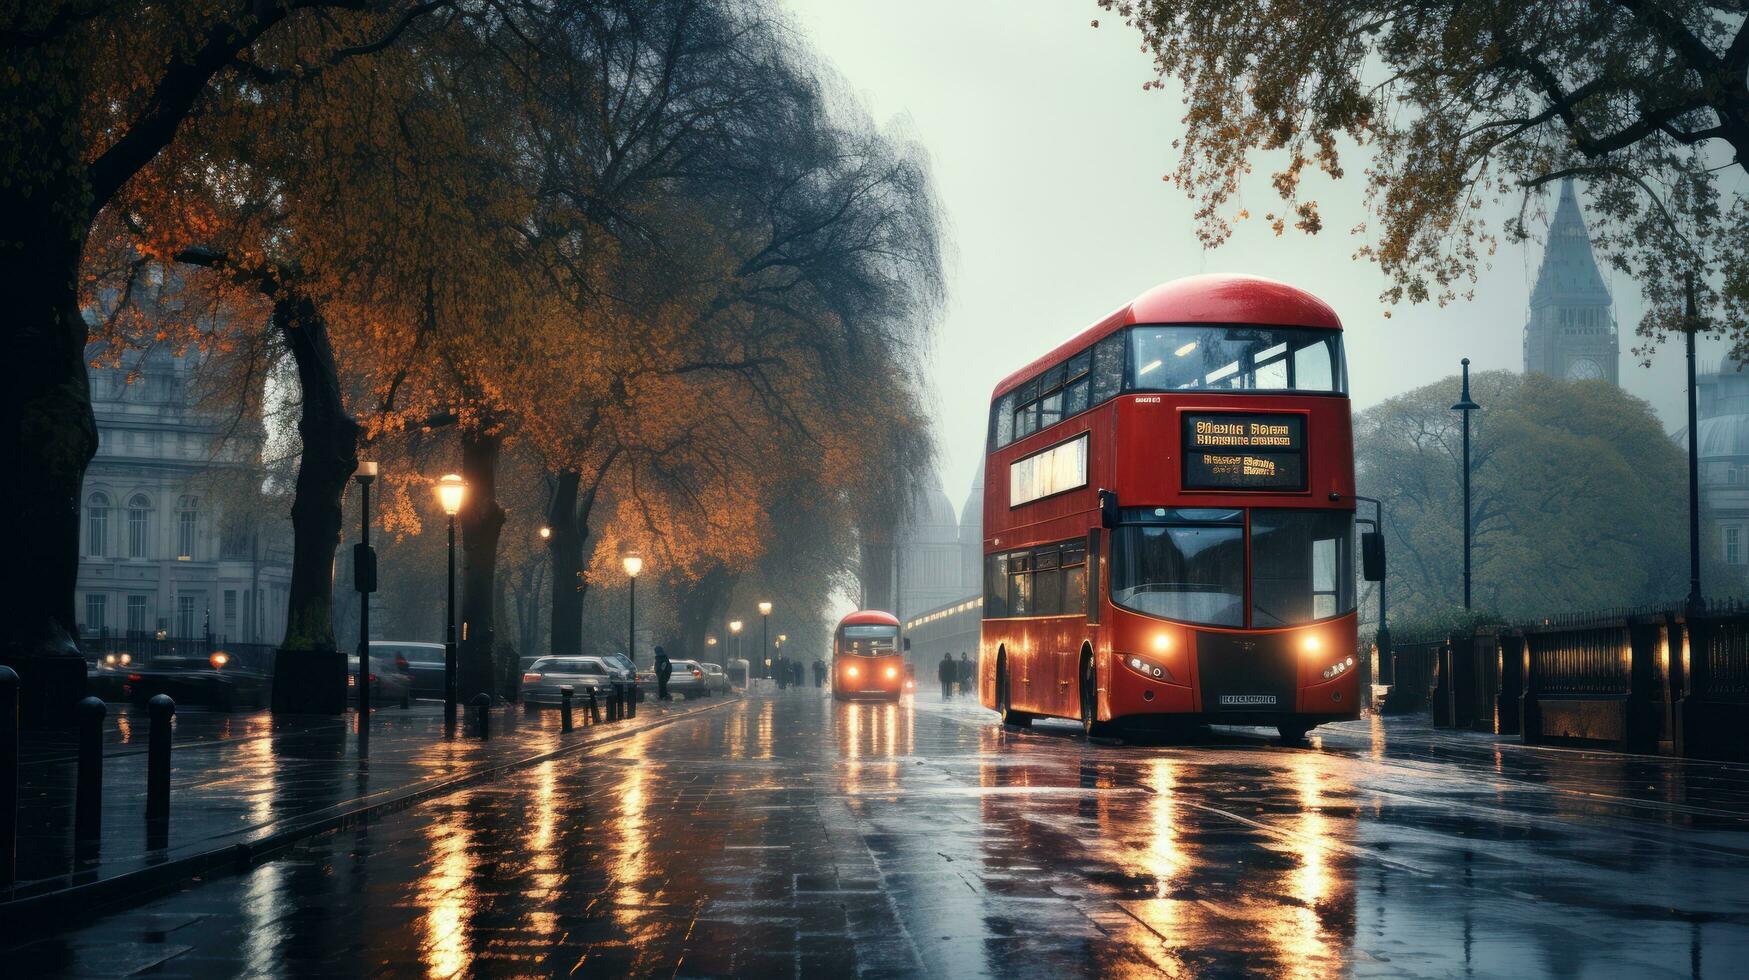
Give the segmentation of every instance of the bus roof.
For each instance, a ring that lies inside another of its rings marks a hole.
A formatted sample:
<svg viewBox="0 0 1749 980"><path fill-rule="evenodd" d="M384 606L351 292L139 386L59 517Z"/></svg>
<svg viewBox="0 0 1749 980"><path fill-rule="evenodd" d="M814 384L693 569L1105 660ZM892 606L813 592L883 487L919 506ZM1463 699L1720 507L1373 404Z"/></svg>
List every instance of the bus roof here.
<svg viewBox="0 0 1749 980"><path fill-rule="evenodd" d="M1118 329L1133 324L1170 324L1215 323L1311 327L1341 330L1341 323L1331 306L1298 287L1259 276L1231 274L1206 274L1186 277L1155 286L1033 362L1007 376L995 387L992 398L997 398L1051 366L1084 349Z"/></svg>
<svg viewBox="0 0 1749 980"><path fill-rule="evenodd" d="M888 625L896 627L900 625L898 619L890 613L876 610L859 610L846 615L839 623L840 627L847 625Z"/></svg>

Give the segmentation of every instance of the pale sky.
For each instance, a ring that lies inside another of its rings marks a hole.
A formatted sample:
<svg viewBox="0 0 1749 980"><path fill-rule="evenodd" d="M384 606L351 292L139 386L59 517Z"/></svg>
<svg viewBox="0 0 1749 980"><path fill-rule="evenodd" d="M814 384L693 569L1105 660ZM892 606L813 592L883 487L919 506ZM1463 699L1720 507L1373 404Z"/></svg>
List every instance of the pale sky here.
<svg viewBox="0 0 1749 980"><path fill-rule="evenodd" d="M1313 239L1293 231L1280 238L1255 219L1223 247L1207 252L1195 238L1190 201L1162 178L1177 162L1171 146L1182 109L1175 90L1142 91L1152 69L1137 34L1085 0L786 0L798 29L859 96L877 123L902 125L929 153L953 251L948 277L949 302L931 363L945 493L958 508L981 461L989 394L996 381L1157 283L1200 272L1243 272L1270 276L1311 290L1333 306L1345 324L1355 409L1455 373L1463 355L1478 369L1522 369L1522 330L1541 247L1503 246L1470 303L1399 308L1386 320L1378 296L1385 283L1375 266L1350 258L1357 243L1345 230L1365 219L1357 176L1317 190L1327 229ZM1631 283L1605 268L1621 330L1623 387L1657 406L1669 431L1679 427L1684 406L1681 346L1668 346L1646 370L1630 355L1641 299ZM1277 201L1261 166L1247 183L1246 203L1259 215ZM1724 345L1702 341L1702 367L1718 362ZM1358 176L1364 161L1350 156L1347 171Z"/></svg>

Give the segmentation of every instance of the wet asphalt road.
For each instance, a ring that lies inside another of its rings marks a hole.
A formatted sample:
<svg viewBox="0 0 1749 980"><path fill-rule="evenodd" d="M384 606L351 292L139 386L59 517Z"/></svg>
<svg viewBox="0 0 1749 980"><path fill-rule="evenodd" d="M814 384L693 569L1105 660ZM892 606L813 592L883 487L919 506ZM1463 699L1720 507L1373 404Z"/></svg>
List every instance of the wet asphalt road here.
<svg viewBox="0 0 1749 980"><path fill-rule="evenodd" d="M811 689L729 703L690 720L309 841L250 872L196 885L8 952L13 975L577 975L1294 976L1744 976L1749 963L1749 768L1523 747L1374 719L1319 732L1308 747L1281 747L1262 734L1227 729L1192 745L1088 745L1064 725L1007 731L972 703L834 704Z"/></svg>

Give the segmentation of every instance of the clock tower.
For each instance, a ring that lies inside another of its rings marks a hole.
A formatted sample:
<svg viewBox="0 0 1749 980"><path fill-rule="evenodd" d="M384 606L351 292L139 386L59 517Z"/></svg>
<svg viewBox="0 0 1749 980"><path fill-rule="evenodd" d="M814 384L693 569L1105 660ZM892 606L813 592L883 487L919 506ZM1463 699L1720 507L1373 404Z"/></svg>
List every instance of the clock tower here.
<svg viewBox="0 0 1749 980"><path fill-rule="evenodd" d="M1605 380L1618 384L1619 348L1610 295L1597 266L1572 180L1562 180L1559 199L1549 230L1545 252L1530 299L1530 317L1524 329L1524 370L1570 380Z"/></svg>

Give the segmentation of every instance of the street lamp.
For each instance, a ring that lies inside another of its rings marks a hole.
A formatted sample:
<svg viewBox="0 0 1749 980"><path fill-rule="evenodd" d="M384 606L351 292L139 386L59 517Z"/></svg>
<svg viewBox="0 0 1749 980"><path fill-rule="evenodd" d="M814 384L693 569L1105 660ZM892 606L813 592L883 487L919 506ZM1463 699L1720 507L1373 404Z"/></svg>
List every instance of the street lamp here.
<svg viewBox="0 0 1749 980"><path fill-rule="evenodd" d="M1696 380L1696 333L1700 326L1697 316L1693 274L1691 270L1685 277L1684 327L1686 350L1687 394L1687 437L1689 508L1690 587L1687 601L1689 612L1699 612L1702 604L1700 549L1700 506L1698 476L1698 434Z"/></svg>
<svg viewBox="0 0 1749 980"><path fill-rule="evenodd" d="M1450 410L1462 413L1463 489L1463 604L1466 611L1471 610L1471 553L1472 541L1471 518L1471 483L1470 414L1482 408L1472 400L1469 384L1469 371L1470 359L1462 358L1462 388L1460 401L1452 406Z"/></svg>
<svg viewBox="0 0 1749 980"><path fill-rule="evenodd" d="M550 527L542 525L538 531L539 536L543 541L551 538L552 531Z"/></svg>
<svg viewBox="0 0 1749 980"><path fill-rule="evenodd" d="M446 474L438 482L437 491L441 505L448 518L448 581L446 593L446 607L444 653L444 693L446 726L453 729L456 720L458 685L458 662L455 629L456 559L456 519L465 498L465 482L458 474Z"/></svg>
<svg viewBox="0 0 1749 980"><path fill-rule="evenodd" d="M377 475L378 465L375 461L360 461L355 477L361 488L361 539L354 552L354 570L355 588L360 595L359 639L358 652L359 660L356 679L359 731L367 731L370 708L369 595L376 590L376 568L375 555L369 544L370 519L369 514L369 488Z"/></svg>
<svg viewBox="0 0 1749 980"><path fill-rule="evenodd" d="M765 661L765 675L768 679L771 675L769 668L771 664L770 656L769 627L769 616L773 607L771 601L761 601L756 605L762 617L762 656Z"/></svg>
<svg viewBox="0 0 1749 980"><path fill-rule="evenodd" d="M735 659L741 659L741 651L740 634L743 628L743 622L739 620L734 620L727 624L734 640L734 655Z"/></svg>
<svg viewBox="0 0 1749 980"><path fill-rule="evenodd" d="M636 666L635 625L635 584L643 566L643 559L634 552L624 556L622 560L623 567L629 578L628 647L628 657Z"/></svg>

